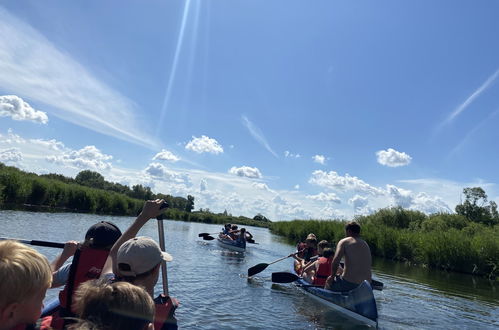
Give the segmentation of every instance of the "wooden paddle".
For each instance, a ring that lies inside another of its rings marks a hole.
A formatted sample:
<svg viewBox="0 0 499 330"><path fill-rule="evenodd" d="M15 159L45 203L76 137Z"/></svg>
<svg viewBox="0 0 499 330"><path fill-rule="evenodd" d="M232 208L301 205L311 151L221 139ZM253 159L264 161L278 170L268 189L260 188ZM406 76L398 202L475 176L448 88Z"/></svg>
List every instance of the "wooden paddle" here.
<svg viewBox="0 0 499 330"><path fill-rule="evenodd" d="M165 239L163 221L163 217L158 215L157 219L158 223L158 233L160 245L160 249L164 252L165 252ZM167 269L166 262L163 260L161 263L162 283L163 289L163 293L167 296L169 295L168 284ZM160 209L164 209L168 207L169 206L167 202L163 202L163 203L160 207Z"/></svg>
<svg viewBox="0 0 499 330"><path fill-rule="evenodd" d="M26 240L11 238L5 238L1 237L0 240L13 240L17 241L21 243L30 245L47 247L60 248L64 248L65 244L63 243L51 242L47 241L31 240Z"/></svg>
<svg viewBox="0 0 499 330"><path fill-rule="evenodd" d="M279 283L290 283L295 281L301 279L301 277L295 274L288 272L273 272L271 278L272 282ZM377 290L382 291L384 285L382 282L372 279L371 281L371 285L374 290Z"/></svg>
<svg viewBox="0 0 499 330"><path fill-rule="evenodd" d="M281 258L269 263L261 263L254 266L248 269L248 277L250 277L256 274L261 272L267 268L270 265L286 259L292 256L293 255L288 255L288 256ZM292 282L295 280L287 282L281 282L283 283L287 283Z"/></svg>

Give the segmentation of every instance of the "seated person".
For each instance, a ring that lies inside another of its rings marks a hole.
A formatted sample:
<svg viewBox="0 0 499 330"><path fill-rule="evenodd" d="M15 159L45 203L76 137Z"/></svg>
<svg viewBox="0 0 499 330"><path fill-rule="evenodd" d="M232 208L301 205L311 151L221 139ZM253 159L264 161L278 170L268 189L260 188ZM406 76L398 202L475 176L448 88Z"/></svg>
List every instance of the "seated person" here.
<svg viewBox="0 0 499 330"><path fill-rule="evenodd" d="M305 241L298 244L297 247L297 253L291 255L295 260L294 270L297 274L301 274L302 271L305 265L309 262L312 257L317 255L317 240L316 236L311 232L307 237Z"/></svg>
<svg viewBox="0 0 499 330"><path fill-rule="evenodd" d="M152 298L154 294L154 287L158 281L161 263L164 261L171 261L173 258L168 253L161 251L160 247L153 239L146 237L135 237L140 229L152 218L156 218L161 212L161 207L164 201L162 200L152 200L146 202L142 211L136 219L117 241L113 246L101 276L116 281L125 281L144 288ZM177 329L177 322L174 316L175 309L177 308L178 302L175 298L171 298L166 295L162 294L154 299L156 309L154 320L154 328L158 330L173 329Z"/></svg>
<svg viewBox="0 0 499 330"><path fill-rule="evenodd" d="M108 283L102 280L92 280L81 284L75 294L75 309L79 318L77 323L68 327L73 330L80 329L132 330L137 330L152 329L152 323L154 318L155 308L154 301L146 291L138 286L125 282Z"/></svg>
<svg viewBox="0 0 499 330"><path fill-rule="evenodd" d="M30 325L36 322L40 315L47 289L51 286L52 276L52 272L48 261L45 257L35 250L13 240L0 241L0 330L19 329L25 329L28 324Z"/></svg>
<svg viewBox="0 0 499 330"><path fill-rule="evenodd" d="M238 231L239 233L238 226L236 225L232 225L228 235L232 240L235 240L237 237Z"/></svg>
<svg viewBox="0 0 499 330"><path fill-rule="evenodd" d="M325 248L323 252L323 256L320 257L315 261L310 264L304 268L303 273L307 275L303 275L304 279L313 284L320 286L324 286L327 278L331 275L331 266L334 254L334 251L330 248Z"/></svg>
<svg viewBox="0 0 499 330"><path fill-rule="evenodd" d="M311 257L309 262L304 265L302 272L302 277L307 278L312 278L313 275L314 277L315 271L315 267L308 267L313 263L318 260L317 259L323 255L323 253L324 249L329 247L329 243L327 240L323 240L318 243L317 253L319 254Z"/></svg>
<svg viewBox="0 0 499 330"><path fill-rule="evenodd" d="M336 250L332 263L332 269L331 274L326 281L325 288L335 291L349 291L355 288L365 280L371 283L371 267L372 259L370 249L368 245L360 236L361 226L357 223L353 221L346 224L345 231L347 237L339 241L337 245ZM344 258L344 268L340 275L336 276L342 258Z"/></svg>
<svg viewBox="0 0 499 330"><path fill-rule="evenodd" d="M231 224L225 224L224 228L222 232L222 234L227 235L230 233L231 228Z"/></svg>

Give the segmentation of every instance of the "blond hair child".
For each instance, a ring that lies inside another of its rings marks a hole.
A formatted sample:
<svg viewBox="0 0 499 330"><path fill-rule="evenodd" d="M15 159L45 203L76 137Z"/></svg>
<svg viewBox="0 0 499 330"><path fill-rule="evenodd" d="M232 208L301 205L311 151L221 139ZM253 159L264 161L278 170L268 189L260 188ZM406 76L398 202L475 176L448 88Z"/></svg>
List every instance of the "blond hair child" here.
<svg viewBox="0 0 499 330"><path fill-rule="evenodd" d="M39 317L43 306L43 302L47 289L51 286L52 276L52 272L49 263L45 257L37 251L18 242L11 240L0 241L0 330L4 330L11 329L19 325L35 323Z"/></svg>
<svg viewBox="0 0 499 330"><path fill-rule="evenodd" d="M78 323L70 326L69 329L78 329L133 330L153 329L152 324L154 316L155 310L154 302L150 295L142 288L126 282L122 282L108 283L102 280L92 280L81 284L76 292L74 307L80 319Z"/></svg>

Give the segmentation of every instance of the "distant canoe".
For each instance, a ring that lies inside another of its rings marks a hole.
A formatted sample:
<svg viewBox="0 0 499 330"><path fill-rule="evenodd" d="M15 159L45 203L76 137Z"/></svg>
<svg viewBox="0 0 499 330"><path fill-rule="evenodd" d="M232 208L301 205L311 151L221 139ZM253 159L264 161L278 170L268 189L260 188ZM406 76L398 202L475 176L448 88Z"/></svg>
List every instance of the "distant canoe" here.
<svg viewBox="0 0 499 330"><path fill-rule="evenodd" d="M218 243L220 246L234 251L241 252L245 252L246 246L246 242L238 242L234 240L225 239L218 237L217 239Z"/></svg>

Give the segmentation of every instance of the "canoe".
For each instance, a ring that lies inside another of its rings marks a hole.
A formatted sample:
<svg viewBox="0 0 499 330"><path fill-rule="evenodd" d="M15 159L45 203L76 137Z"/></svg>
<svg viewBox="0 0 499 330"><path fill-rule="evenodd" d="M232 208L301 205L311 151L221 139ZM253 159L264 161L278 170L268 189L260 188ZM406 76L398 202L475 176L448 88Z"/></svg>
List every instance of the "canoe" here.
<svg viewBox="0 0 499 330"><path fill-rule="evenodd" d="M218 243L220 246L234 251L241 252L245 252L246 246L246 242L239 242L232 240L225 239L218 237L217 239Z"/></svg>
<svg viewBox="0 0 499 330"><path fill-rule="evenodd" d="M376 303L371 285L366 280L355 289L347 292L337 292L314 286L302 279L299 279L293 283L312 298L354 320L372 327L377 327L378 323L378 315Z"/></svg>

